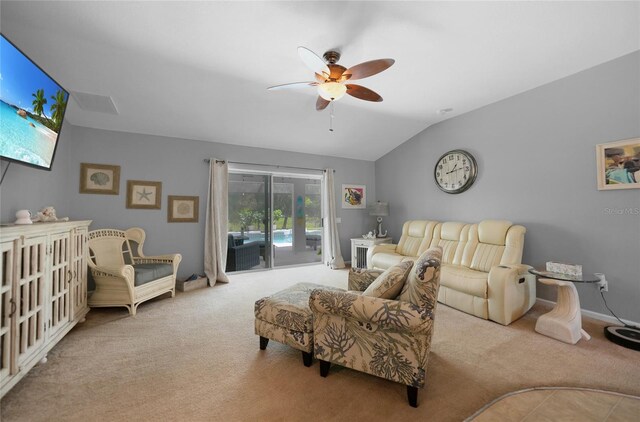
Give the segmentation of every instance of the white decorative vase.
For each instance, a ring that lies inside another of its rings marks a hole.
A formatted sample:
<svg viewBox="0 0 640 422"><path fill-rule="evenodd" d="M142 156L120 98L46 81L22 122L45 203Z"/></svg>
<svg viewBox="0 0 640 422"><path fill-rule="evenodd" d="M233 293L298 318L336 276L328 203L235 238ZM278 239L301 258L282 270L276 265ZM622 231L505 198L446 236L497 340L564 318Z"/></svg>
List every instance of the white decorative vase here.
<svg viewBox="0 0 640 422"><path fill-rule="evenodd" d="M29 210L19 210L16 214L16 221L13 223L19 225L33 224L32 220L31 219L31 214Z"/></svg>

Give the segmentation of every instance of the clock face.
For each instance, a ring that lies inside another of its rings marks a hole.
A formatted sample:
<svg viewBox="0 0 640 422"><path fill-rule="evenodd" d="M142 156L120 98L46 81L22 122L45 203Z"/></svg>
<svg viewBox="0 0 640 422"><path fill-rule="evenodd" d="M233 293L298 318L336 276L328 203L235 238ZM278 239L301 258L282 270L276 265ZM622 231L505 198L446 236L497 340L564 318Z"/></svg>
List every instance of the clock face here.
<svg viewBox="0 0 640 422"><path fill-rule="evenodd" d="M434 177L437 185L443 192L455 194L463 192L469 188L473 183L477 175L477 165L474 157L466 151L462 150L453 150L446 153L437 161L434 171Z"/></svg>

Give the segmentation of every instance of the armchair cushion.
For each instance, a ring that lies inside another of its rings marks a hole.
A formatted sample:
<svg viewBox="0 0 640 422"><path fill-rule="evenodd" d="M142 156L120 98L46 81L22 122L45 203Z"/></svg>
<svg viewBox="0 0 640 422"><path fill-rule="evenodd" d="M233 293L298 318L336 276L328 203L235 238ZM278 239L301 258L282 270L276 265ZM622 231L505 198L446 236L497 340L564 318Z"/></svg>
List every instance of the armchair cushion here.
<svg viewBox="0 0 640 422"><path fill-rule="evenodd" d="M311 283L299 283L293 286L269 296L256 301L254 309L256 319L270 323L274 325L299 332L313 333L313 317L309 309L309 296L312 291L321 287L327 291L344 292L344 290L327 286L322 286Z"/></svg>
<svg viewBox="0 0 640 422"><path fill-rule="evenodd" d="M375 280L372 284L370 284L362 294L365 296L369 296L387 299L395 299L402 289L409 273L413 265L413 261L407 261L393 266L386 270L379 276Z"/></svg>
<svg viewBox="0 0 640 422"><path fill-rule="evenodd" d="M361 295L356 292L332 291L323 288L312 290L309 300L309 306L316 318L326 315L343 318L353 323L359 328L374 332L380 331L418 333L424 333L431 328L434 315L433 306L428 310L408 302L370 297ZM434 297L432 306L436 303L436 298Z"/></svg>
<svg viewBox="0 0 640 422"><path fill-rule="evenodd" d="M173 274L173 265L169 264L149 263L145 264L133 264L135 274L134 277L134 286L139 286L147 283Z"/></svg>
<svg viewBox="0 0 640 422"><path fill-rule="evenodd" d="M440 280L440 264L442 256L442 247L433 247L424 252L417 260L404 286L398 299L402 301L408 302L428 310L432 309L435 305L439 283L433 280Z"/></svg>

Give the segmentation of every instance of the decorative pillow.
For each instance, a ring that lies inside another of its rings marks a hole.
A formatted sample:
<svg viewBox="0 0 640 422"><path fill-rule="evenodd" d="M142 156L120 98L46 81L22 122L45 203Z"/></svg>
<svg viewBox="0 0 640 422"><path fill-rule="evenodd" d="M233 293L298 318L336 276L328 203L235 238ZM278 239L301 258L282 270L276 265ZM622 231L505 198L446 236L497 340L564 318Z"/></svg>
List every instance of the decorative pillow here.
<svg viewBox="0 0 640 422"><path fill-rule="evenodd" d="M437 297L440 277L440 265L442 257L442 248L438 246L429 249L422 254L417 260L403 287L398 299L399 300L412 303L418 306L429 309L434 308L437 301Z"/></svg>
<svg viewBox="0 0 640 422"><path fill-rule="evenodd" d="M369 296L387 299L394 299L398 295L402 288L413 265L413 261L406 261L393 266L386 270L361 294L364 296Z"/></svg>

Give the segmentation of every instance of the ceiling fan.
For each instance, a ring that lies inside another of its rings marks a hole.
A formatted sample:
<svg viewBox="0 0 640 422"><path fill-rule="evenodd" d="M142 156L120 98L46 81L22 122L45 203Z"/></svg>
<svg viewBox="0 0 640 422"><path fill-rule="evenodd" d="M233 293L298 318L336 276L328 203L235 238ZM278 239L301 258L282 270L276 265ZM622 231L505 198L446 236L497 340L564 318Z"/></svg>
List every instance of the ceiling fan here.
<svg viewBox="0 0 640 422"><path fill-rule="evenodd" d="M315 73L315 81L291 83L269 87L268 90L274 90L293 89L309 87L316 87L319 95L316 104L316 110L320 111L326 108L330 103L343 97L345 93L362 100L379 102L383 100L379 94L365 87L355 84L345 83L348 81L362 79L384 71L395 63L395 59L381 59L369 61L353 66L348 69L336 63L340 58L340 53L336 51L328 51L323 54L324 60L310 50L304 47L298 47L298 54L306 66Z"/></svg>

